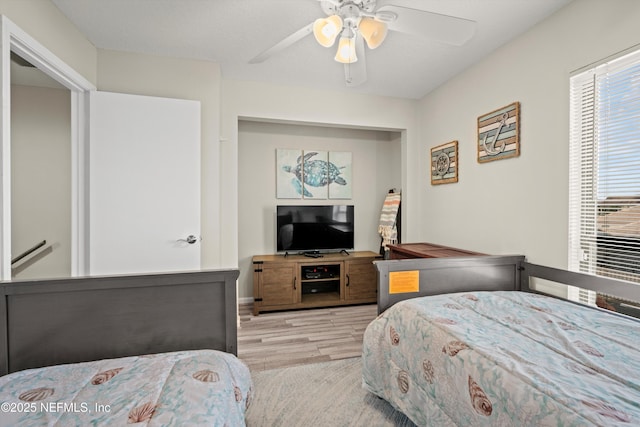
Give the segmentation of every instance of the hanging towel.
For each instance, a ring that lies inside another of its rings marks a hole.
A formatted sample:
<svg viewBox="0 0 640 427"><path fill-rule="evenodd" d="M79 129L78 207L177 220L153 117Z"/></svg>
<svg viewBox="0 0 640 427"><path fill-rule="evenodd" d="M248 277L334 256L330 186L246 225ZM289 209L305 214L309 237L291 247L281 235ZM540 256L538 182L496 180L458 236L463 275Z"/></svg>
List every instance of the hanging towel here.
<svg viewBox="0 0 640 427"><path fill-rule="evenodd" d="M382 238L382 246L385 251L388 250L387 245L397 243L397 234L396 221L398 210L400 206L401 197L400 193L388 193L384 202L381 213L378 231Z"/></svg>

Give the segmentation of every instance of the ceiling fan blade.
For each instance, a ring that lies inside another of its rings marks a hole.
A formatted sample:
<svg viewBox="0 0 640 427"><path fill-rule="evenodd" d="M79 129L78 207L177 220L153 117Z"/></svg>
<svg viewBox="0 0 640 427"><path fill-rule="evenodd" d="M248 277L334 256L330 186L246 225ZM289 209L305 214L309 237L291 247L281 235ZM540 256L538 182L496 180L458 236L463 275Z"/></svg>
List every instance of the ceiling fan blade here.
<svg viewBox="0 0 640 427"><path fill-rule="evenodd" d="M293 33L282 40L273 46L259 54L250 60L249 63L253 64L260 63L272 56L287 48L305 37L313 32L313 23L311 23Z"/></svg>
<svg viewBox="0 0 640 427"><path fill-rule="evenodd" d="M345 80L346 86L353 87L363 84L367 79L366 55L364 41L362 37L359 34L356 38L355 45L357 61L356 62L344 64Z"/></svg>
<svg viewBox="0 0 640 427"><path fill-rule="evenodd" d="M389 29L399 32L418 35L433 40L452 45L461 46L471 39L475 33L476 29L476 22L472 20L415 9L392 5L387 5L379 8L375 13L390 13L394 14L398 17L387 25Z"/></svg>

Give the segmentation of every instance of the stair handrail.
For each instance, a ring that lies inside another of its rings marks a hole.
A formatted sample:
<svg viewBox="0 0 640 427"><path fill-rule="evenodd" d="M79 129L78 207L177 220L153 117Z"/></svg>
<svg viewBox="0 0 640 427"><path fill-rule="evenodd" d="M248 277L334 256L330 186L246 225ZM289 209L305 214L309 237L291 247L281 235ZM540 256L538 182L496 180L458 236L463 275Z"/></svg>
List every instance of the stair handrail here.
<svg viewBox="0 0 640 427"><path fill-rule="evenodd" d="M34 252L45 245L47 244L46 240L43 240L24 252L12 259L11 262L12 265L33 253Z"/></svg>

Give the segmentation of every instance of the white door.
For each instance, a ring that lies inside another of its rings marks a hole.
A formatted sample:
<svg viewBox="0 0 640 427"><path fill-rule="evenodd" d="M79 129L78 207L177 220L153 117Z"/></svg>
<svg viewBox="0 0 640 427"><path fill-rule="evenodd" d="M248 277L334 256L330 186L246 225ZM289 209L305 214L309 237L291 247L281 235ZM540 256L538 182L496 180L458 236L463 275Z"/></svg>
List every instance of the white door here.
<svg viewBox="0 0 640 427"><path fill-rule="evenodd" d="M91 275L179 271L200 269L200 102L194 101L92 91L90 105L89 192L89 270Z"/></svg>

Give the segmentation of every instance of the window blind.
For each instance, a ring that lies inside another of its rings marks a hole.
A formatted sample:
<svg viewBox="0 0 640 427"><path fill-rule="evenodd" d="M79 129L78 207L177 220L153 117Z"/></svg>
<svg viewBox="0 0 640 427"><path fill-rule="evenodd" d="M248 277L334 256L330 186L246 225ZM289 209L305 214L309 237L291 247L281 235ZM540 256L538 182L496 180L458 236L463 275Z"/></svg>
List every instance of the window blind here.
<svg viewBox="0 0 640 427"><path fill-rule="evenodd" d="M576 271L640 282L640 51L636 51L592 68L570 78L570 108L569 269ZM579 300L592 302L596 298L579 293Z"/></svg>

